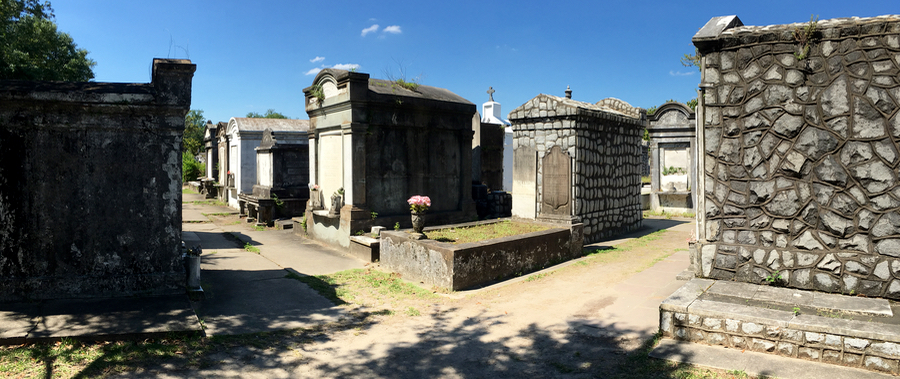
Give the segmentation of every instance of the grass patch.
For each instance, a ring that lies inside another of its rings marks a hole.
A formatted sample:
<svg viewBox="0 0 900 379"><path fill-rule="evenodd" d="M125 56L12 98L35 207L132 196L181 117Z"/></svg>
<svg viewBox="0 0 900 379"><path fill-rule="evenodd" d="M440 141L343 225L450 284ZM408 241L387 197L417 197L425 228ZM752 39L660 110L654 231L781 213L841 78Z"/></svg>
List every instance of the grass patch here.
<svg viewBox="0 0 900 379"><path fill-rule="evenodd" d="M428 238L441 242L447 242L455 244L459 244L499 238L551 229L550 227L536 224L520 222L507 221L457 228L451 228L428 231Z"/></svg>
<svg viewBox="0 0 900 379"><path fill-rule="evenodd" d="M555 273L552 271L549 272L536 274L530 275L523 281L527 282L536 281Z"/></svg>
<svg viewBox="0 0 900 379"><path fill-rule="evenodd" d="M191 189L190 187L183 187L182 189L182 193L185 194L197 194L199 195L200 193Z"/></svg>
<svg viewBox="0 0 900 379"><path fill-rule="evenodd" d="M246 251L255 253L259 254L261 252L260 251L257 247L253 246L250 242L246 242L243 247Z"/></svg>
<svg viewBox="0 0 900 379"><path fill-rule="evenodd" d="M266 226L260 225L258 225L253 227L253 229L256 231L263 231L267 230Z"/></svg>
<svg viewBox="0 0 900 379"><path fill-rule="evenodd" d="M667 219L670 219L674 217L685 218L695 218L695 213L691 212L677 212L655 211L643 211L643 218L656 217L663 217Z"/></svg>
<svg viewBox="0 0 900 379"><path fill-rule="evenodd" d="M419 300L437 298L435 294L413 284L403 281L398 273L388 273L371 269L352 269L331 274L311 276L301 276L289 273L287 277L298 280L307 284L313 289L336 305L353 304L359 299L368 298L380 302L401 302L411 300Z"/></svg>
<svg viewBox="0 0 900 379"><path fill-rule="evenodd" d="M217 200L198 200L200 201L195 201L185 202L190 204L199 205L205 205L220 206L225 207L228 205L227 204L221 201Z"/></svg>
<svg viewBox="0 0 900 379"><path fill-rule="evenodd" d="M202 215L207 216L227 216L235 214L236 213L222 212L216 212L212 213L201 213Z"/></svg>
<svg viewBox="0 0 900 379"><path fill-rule="evenodd" d="M641 184L651 184L651 177L649 176L642 176L641 179Z"/></svg>

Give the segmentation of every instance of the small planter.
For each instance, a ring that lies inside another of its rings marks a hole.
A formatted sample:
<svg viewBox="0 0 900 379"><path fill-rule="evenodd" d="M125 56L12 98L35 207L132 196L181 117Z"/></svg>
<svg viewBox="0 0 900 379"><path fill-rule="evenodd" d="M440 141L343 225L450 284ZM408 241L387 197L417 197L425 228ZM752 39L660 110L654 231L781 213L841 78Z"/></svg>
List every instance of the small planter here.
<svg viewBox="0 0 900 379"><path fill-rule="evenodd" d="M411 219L413 227L413 231L416 233L422 233L425 225L425 211L417 212L413 211L411 214Z"/></svg>

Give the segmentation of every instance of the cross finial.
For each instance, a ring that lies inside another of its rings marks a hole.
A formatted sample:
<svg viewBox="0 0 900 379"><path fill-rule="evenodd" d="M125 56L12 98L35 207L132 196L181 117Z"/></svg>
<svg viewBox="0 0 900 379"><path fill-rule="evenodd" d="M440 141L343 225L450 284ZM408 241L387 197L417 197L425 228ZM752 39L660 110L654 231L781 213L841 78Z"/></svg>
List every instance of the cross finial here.
<svg viewBox="0 0 900 379"><path fill-rule="evenodd" d="M489 94L490 100L490 101L494 101L493 97L492 96L495 91L494 89L493 91L492 85L487 92Z"/></svg>

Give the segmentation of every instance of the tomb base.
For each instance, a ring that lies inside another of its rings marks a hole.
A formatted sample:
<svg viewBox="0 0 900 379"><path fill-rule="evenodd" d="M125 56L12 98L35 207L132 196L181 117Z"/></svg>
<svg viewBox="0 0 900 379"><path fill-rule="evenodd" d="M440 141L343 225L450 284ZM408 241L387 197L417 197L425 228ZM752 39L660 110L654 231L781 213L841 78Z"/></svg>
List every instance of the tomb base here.
<svg viewBox="0 0 900 379"><path fill-rule="evenodd" d="M736 282L705 279L692 279L660 304L660 329L664 337L691 342L778 355L786 357L845 366L895 375L900 374L900 331L895 327L900 321L900 315L894 313L891 304L886 299L866 298Z"/></svg>

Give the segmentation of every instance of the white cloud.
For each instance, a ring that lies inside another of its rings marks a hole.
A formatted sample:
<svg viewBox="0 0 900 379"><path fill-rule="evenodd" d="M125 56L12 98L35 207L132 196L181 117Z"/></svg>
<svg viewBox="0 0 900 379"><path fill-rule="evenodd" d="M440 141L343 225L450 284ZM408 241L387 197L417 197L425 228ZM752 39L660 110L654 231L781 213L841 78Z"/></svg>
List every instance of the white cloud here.
<svg viewBox="0 0 900 379"><path fill-rule="evenodd" d="M310 60L310 62L314 63L322 61L326 58L318 56L317 56L315 58Z"/></svg>
<svg viewBox="0 0 900 379"><path fill-rule="evenodd" d="M377 32L379 28L379 24L375 24L371 26L362 30L361 35L361 36L365 37L367 34Z"/></svg>
<svg viewBox="0 0 900 379"><path fill-rule="evenodd" d="M383 30L384 34L385 33L399 34L402 33L401 27L397 25L390 25L392 26L385 27Z"/></svg>
<svg viewBox="0 0 900 379"><path fill-rule="evenodd" d="M694 74L696 72L694 71L683 72L677 71L670 71L669 75L670 74L672 76L689 76Z"/></svg>
<svg viewBox="0 0 900 379"><path fill-rule="evenodd" d="M358 70L360 67L360 65L351 63L352 64L337 64L329 67L342 70ZM319 73L323 69L328 68L323 65L322 66L308 70L304 75L314 75Z"/></svg>
<svg viewBox="0 0 900 379"><path fill-rule="evenodd" d="M359 64L335 64L337 65L332 66L332 68L344 70L358 70L360 66Z"/></svg>

